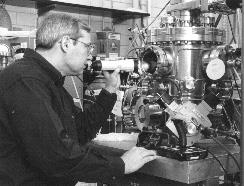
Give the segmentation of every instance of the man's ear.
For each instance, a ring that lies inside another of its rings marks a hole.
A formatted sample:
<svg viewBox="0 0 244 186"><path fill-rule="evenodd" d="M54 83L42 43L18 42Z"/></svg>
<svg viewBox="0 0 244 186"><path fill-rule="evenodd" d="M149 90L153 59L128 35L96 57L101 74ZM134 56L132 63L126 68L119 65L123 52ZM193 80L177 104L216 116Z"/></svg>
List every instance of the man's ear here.
<svg viewBox="0 0 244 186"><path fill-rule="evenodd" d="M67 52L71 44L72 43L70 38L68 37L70 36L63 36L60 41L60 46L62 51Z"/></svg>

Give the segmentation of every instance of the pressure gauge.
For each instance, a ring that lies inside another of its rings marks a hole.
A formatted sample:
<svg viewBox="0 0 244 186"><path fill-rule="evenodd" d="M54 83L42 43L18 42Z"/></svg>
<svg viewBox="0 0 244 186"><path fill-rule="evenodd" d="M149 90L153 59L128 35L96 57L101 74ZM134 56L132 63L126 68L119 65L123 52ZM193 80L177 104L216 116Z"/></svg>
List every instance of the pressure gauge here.
<svg viewBox="0 0 244 186"><path fill-rule="evenodd" d="M217 80L223 77L225 73L225 65L223 61L217 58L212 60L211 60L207 66L206 71L207 76L212 80Z"/></svg>

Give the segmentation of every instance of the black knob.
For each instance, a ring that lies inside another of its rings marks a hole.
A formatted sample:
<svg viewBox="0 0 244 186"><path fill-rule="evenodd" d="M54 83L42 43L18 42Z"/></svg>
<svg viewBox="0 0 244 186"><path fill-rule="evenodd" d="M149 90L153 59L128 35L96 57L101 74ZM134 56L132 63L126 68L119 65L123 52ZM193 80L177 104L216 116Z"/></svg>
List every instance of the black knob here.
<svg viewBox="0 0 244 186"><path fill-rule="evenodd" d="M92 62L91 68L95 71L101 71L102 69L102 64L100 60L95 60L97 61Z"/></svg>

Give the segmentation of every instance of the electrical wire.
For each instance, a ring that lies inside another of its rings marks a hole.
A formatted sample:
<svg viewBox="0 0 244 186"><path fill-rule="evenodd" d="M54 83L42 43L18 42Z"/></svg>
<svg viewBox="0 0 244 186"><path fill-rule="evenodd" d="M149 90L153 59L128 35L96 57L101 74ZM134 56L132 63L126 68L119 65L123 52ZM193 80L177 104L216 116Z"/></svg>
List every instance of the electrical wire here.
<svg viewBox="0 0 244 186"><path fill-rule="evenodd" d="M237 90L240 100L241 98L241 94L239 88L239 86L236 79L235 74L233 71L235 69L232 69L232 73L233 77ZM233 66L233 68L234 68L234 67Z"/></svg>
<svg viewBox="0 0 244 186"><path fill-rule="evenodd" d="M81 82L82 84L83 82L83 81L78 75L76 76Z"/></svg>
<svg viewBox="0 0 244 186"><path fill-rule="evenodd" d="M233 39L235 44L236 44L236 40L233 29L230 19L229 15L227 15L228 21L230 26Z"/></svg>
<svg viewBox="0 0 244 186"><path fill-rule="evenodd" d="M173 83L179 92L180 90L181 92L179 85L180 84L176 84L178 83L172 78L166 78L162 79L165 81L169 81Z"/></svg>
<svg viewBox="0 0 244 186"><path fill-rule="evenodd" d="M140 38L143 42L145 46L146 45L145 38L145 34L144 36L143 32L140 32L140 29L137 23L136 26L139 32L139 37L142 37Z"/></svg>
<svg viewBox="0 0 244 186"><path fill-rule="evenodd" d="M83 110L83 108L80 97L78 91L78 90L76 86L75 81L73 76L71 76L71 78L75 91L77 98L78 100L79 98L79 104L82 110Z"/></svg>
<svg viewBox="0 0 244 186"><path fill-rule="evenodd" d="M142 49L144 47L135 47L133 48L127 52L127 54L126 58L128 58L128 55L133 51L137 49Z"/></svg>
<svg viewBox="0 0 244 186"><path fill-rule="evenodd" d="M228 174L227 170L226 170L221 162L217 157L217 156L214 155L214 153L212 153L208 148L206 149L208 153L212 155L212 156L219 164L223 170L225 175L229 175Z"/></svg>
<svg viewBox="0 0 244 186"><path fill-rule="evenodd" d="M170 3L170 0L166 3L166 4L161 10L158 14L153 20L144 30L146 31L155 21L165 9ZM132 41L130 46L129 49L130 51L131 49L132 45L133 47L134 42L136 42L137 38L141 36L142 36L143 39L143 35L139 32L139 35L132 40L134 41ZM139 28L138 29L139 31ZM144 40L143 41L144 43Z"/></svg>
<svg viewBox="0 0 244 186"><path fill-rule="evenodd" d="M158 14L153 20L146 28L145 30L147 30L154 22L160 15L170 3L170 0L166 3L166 4L161 10Z"/></svg>
<svg viewBox="0 0 244 186"><path fill-rule="evenodd" d="M178 83L172 78L165 78L162 80L167 81L171 81L169 82L173 83L173 85L177 88L178 92L178 94L179 92L181 97L182 95L182 90L180 88Z"/></svg>
<svg viewBox="0 0 244 186"><path fill-rule="evenodd" d="M218 140L214 137L212 136L209 137L214 140L217 144L221 146L221 148L223 148L234 161L239 170L240 170L240 166L237 160L226 147L224 144L223 144Z"/></svg>
<svg viewBox="0 0 244 186"><path fill-rule="evenodd" d="M128 47L128 51L130 51L133 46L135 49L134 43L138 46L137 42L136 41L139 36L136 37L135 36L131 42L130 46ZM127 55L128 55L128 54L127 53Z"/></svg>
<svg viewBox="0 0 244 186"><path fill-rule="evenodd" d="M78 98L76 99L80 99L81 102L81 100L89 102L95 104L93 103L97 103L97 102L89 99L83 98ZM85 82L77 75L76 77L79 79L81 83ZM97 98L93 95L92 97L96 99ZM83 108L82 109L83 111Z"/></svg>

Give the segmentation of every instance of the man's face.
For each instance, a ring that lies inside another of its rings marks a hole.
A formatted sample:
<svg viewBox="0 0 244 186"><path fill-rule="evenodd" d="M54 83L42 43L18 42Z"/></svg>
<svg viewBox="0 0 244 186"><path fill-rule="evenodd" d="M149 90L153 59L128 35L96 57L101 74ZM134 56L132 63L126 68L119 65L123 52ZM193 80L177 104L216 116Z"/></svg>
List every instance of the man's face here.
<svg viewBox="0 0 244 186"><path fill-rule="evenodd" d="M91 58L91 53L92 51L90 34L88 32L84 31L81 32L83 36L75 40L74 39L70 39L73 43L70 47L67 53L66 58L66 64L69 70L70 75L78 75L83 73L83 71L86 67L87 64L88 66L88 59Z"/></svg>

